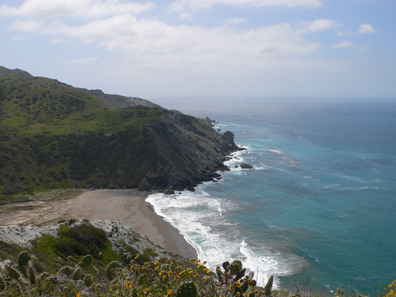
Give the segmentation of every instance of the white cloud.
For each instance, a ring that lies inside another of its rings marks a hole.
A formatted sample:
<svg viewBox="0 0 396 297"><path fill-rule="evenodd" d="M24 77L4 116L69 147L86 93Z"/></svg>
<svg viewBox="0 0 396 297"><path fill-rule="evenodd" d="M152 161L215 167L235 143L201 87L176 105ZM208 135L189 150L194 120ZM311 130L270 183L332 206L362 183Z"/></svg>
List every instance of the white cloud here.
<svg viewBox="0 0 396 297"><path fill-rule="evenodd" d="M179 19L183 20L186 19L191 19L191 15L187 12L184 12L179 15Z"/></svg>
<svg viewBox="0 0 396 297"><path fill-rule="evenodd" d="M309 21L303 21L298 23L303 29L305 31L310 32L314 32L321 31L329 29L333 27L338 27L341 25L340 24L331 20L327 19L317 19L319 20Z"/></svg>
<svg viewBox="0 0 396 297"><path fill-rule="evenodd" d="M171 10L183 10L187 8L194 10L197 10L210 8L218 4L233 6L238 7L242 7L246 6L251 7L277 6L282 6L291 8L300 6L308 8L315 7L321 7L322 5L321 0L177 0L172 2L170 6Z"/></svg>
<svg viewBox="0 0 396 297"><path fill-rule="evenodd" d="M12 29L25 32L34 33L38 32L43 27L46 22L42 21L37 21L33 19L29 19L25 20L17 19L11 25L11 29Z"/></svg>
<svg viewBox="0 0 396 297"><path fill-rule="evenodd" d="M345 36L359 34L363 34L372 33L376 32L372 25L364 23L364 24L359 25L359 28L357 32L351 31L347 31L343 32L341 31L336 34L340 36Z"/></svg>
<svg viewBox="0 0 396 297"><path fill-rule="evenodd" d="M52 36L57 39L76 39L82 42L90 42L134 62L136 66L170 68L180 68L193 67L197 68L214 67L226 68L231 67L241 69L263 67L270 67L287 63L293 59L312 56L320 47L322 43L307 41L303 36L313 31L323 30L336 24L329 20L320 20L304 23L303 27L299 24L280 23L275 25L260 28L240 29L225 25L213 28L206 28L198 25L192 26L181 25L173 26L152 18L137 18L130 14L124 14L101 20L92 21L82 26L73 26L62 21L49 22L44 25L39 23L33 25L38 28L35 32ZM21 31L30 31L30 25L20 21L12 27Z"/></svg>
<svg viewBox="0 0 396 297"><path fill-rule="evenodd" d="M79 64L79 65L92 63L97 60L97 57L88 57L90 58L80 59L73 59L65 61L65 63L78 64Z"/></svg>
<svg viewBox="0 0 396 297"><path fill-rule="evenodd" d="M149 10L155 7L155 4L151 2L141 3L136 2L126 3L121 2L118 0L108 0L104 1L98 0L69 0L65 1L51 0L27 0L19 7L10 6L6 5L0 6L0 15L13 16L40 16L44 17L49 16L53 17L58 16L87 17L94 17L119 14L122 13L129 13L138 14Z"/></svg>
<svg viewBox="0 0 396 297"><path fill-rule="evenodd" d="M237 25L248 21L247 20L246 18L231 18L233 19L229 19L225 20L225 23L231 25Z"/></svg>
<svg viewBox="0 0 396 297"><path fill-rule="evenodd" d="M345 48L349 47L353 45L353 42L350 42L345 40L340 43L335 44L330 47L334 48Z"/></svg>
<svg viewBox="0 0 396 297"><path fill-rule="evenodd" d="M373 33L375 32L374 28L369 24L365 23L363 25L362 23L359 27L358 33L360 34Z"/></svg>
<svg viewBox="0 0 396 297"><path fill-rule="evenodd" d="M345 32L341 31L336 34L340 36L346 36L353 35L356 33L352 31L343 31Z"/></svg>
<svg viewBox="0 0 396 297"><path fill-rule="evenodd" d="M12 41L22 41L24 39L23 36L19 36L12 38Z"/></svg>
<svg viewBox="0 0 396 297"><path fill-rule="evenodd" d="M57 38L50 41L50 42L54 44L59 44L64 43L64 40L61 38Z"/></svg>

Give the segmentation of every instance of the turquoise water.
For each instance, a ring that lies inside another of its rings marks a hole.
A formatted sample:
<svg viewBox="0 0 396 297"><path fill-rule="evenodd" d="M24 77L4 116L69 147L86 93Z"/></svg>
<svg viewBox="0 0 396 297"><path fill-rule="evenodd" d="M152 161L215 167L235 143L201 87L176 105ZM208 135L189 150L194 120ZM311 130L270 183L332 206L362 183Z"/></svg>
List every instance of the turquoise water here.
<svg viewBox="0 0 396 297"><path fill-rule="evenodd" d="M248 149L238 154L228 164L233 166L243 161L255 166L256 170L243 170L236 168L224 173L220 182L202 184L193 192L183 192L168 196L160 194L151 195L148 199L154 206L156 211L177 228L197 250L200 258L207 260L212 268L226 260L238 258L251 270L255 271L258 283L265 283L271 273L275 275L277 287L295 289L295 282L302 284L310 278L315 278L305 287L311 291L318 291L330 295L340 286L345 289L355 288L361 293L396 279L396 226L395 222L396 204L396 100L365 100L243 99L216 100L208 98L191 101L183 100L168 102L170 108L176 108L186 113L201 117L209 116L219 122L218 129L234 131L236 143Z"/></svg>

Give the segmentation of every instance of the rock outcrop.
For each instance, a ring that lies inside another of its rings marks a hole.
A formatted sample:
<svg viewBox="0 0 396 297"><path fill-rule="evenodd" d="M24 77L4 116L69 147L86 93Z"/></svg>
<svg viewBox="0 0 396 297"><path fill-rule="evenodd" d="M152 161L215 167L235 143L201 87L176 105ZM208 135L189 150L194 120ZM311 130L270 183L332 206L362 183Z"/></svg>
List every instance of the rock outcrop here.
<svg viewBox="0 0 396 297"><path fill-rule="evenodd" d="M234 136L232 132L228 131L222 135L217 132L203 120L174 111L164 110L163 115L163 120L149 125L150 134L153 138L156 144L156 161L149 170L139 185L140 189L164 188L166 193L170 193L176 190L183 190L188 187L193 187L204 181L210 181L220 176L217 171L224 171L230 169L223 164L228 154L239 149L234 142Z"/></svg>
<svg viewBox="0 0 396 297"><path fill-rule="evenodd" d="M99 90L88 90L74 87L48 78L33 77L23 71L7 69L3 67L0 71L0 108L5 111L0 111L0 169L7 173L0 175L0 197L5 201L13 201L16 193L33 192L39 187L56 188L138 188L144 190L153 190L171 193L175 190L192 189L201 182L214 180L219 177L218 170L229 170L223 163L229 154L238 149L234 142L234 134L228 131L222 134L212 128L213 121L208 118L204 120L175 111L162 108L158 105L144 99L106 94ZM10 122L27 123L18 127L9 126Z"/></svg>
<svg viewBox="0 0 396 297"><path fill-rule="evenodd" d="M253 169L255 168L251 165L246 163L241 163L240 166L242 169Z"/></svg>
<svg viewBox="0 0 396 297"><path fill-rule="evenodd" d="M97 228L104 230L111 243L113 249L118 253L125 252L125 244L132 246L134 248L140 252L143 253L145 249L155 249L160 256L168 255L170 253L161 247L151 242L148 238L137 233L129 226L123 225L116 221L104 220L105 221L95 220L79 220L81 221L76 221L69 225L68 223L63 223L52 226L39 227L35 225L23 226L16 225L4 226L0 226L0 240L12 244L16 244L23 247L32 248L31 241L45 234L49 234L55 237L58 237L58 230L62 225L66 224L72 227L88 223Z"/></svg>

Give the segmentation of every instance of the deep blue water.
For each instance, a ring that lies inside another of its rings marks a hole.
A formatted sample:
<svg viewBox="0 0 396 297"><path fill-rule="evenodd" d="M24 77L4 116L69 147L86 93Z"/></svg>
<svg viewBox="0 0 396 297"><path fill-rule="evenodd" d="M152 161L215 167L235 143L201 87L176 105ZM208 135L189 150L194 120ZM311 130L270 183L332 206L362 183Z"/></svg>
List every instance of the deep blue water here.
<svg viewBox="0 0 396 297"><path fill-rule="evenodd" d="M295 290L294 282L303 283L310 277L316 279L309 283L307 289L331 295L339 286L344 289L355 288L362 293L396 278L396 100L374 99L247 99L243 98L221 99L206 98L157 102L165 107L178 109L185 113L200 117L208 116L218 121L222 131L230 130L234 132L236 144L245 146L247 150L238 154L229 164L233 166L243 161L255 166L256 170L243 170L236 168L222 175L222 180L216 183L207 183L198 187L195 193L183 192L168 196L157 194L150 196L148 200L154 205L156 211L177 228L197 250L200 258L206 260L213 268L224 261L237 258L256 273L255 279L264 284L271 274L276 275L276 286Z"/></svg>

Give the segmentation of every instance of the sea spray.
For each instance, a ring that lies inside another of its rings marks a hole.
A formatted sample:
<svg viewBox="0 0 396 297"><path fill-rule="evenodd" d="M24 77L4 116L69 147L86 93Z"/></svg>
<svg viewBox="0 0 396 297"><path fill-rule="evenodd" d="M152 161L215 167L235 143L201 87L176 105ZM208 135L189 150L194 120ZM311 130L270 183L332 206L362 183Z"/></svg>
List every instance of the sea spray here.
<svg viewBox="0 0 396 297"><path fill-rule="evenodd" d="M288 253L281 253L269 246L265 246L261 243L255 247L246 242L246 234L238 222L229 221L229 214L238 210L240 206L235 202L227 199L210 196L206 190L216 186L216 183L206 183L197 187L195 192L186 191L178 192L172 195L166 195L159 193L150 195L146 201L153 205L155 212L180 231L188 243L192 245L196 250L199 258L205 261L212 270L225 261L239 259L249 271L254 271L259 285L265 285L270 275L283 276L298 273L299 269L290 265L298 262L297 268L304 266L304 259ZM277 278L275 278L275 288L280 286ZM239 174L235 172L231 174Z"/></svg>

